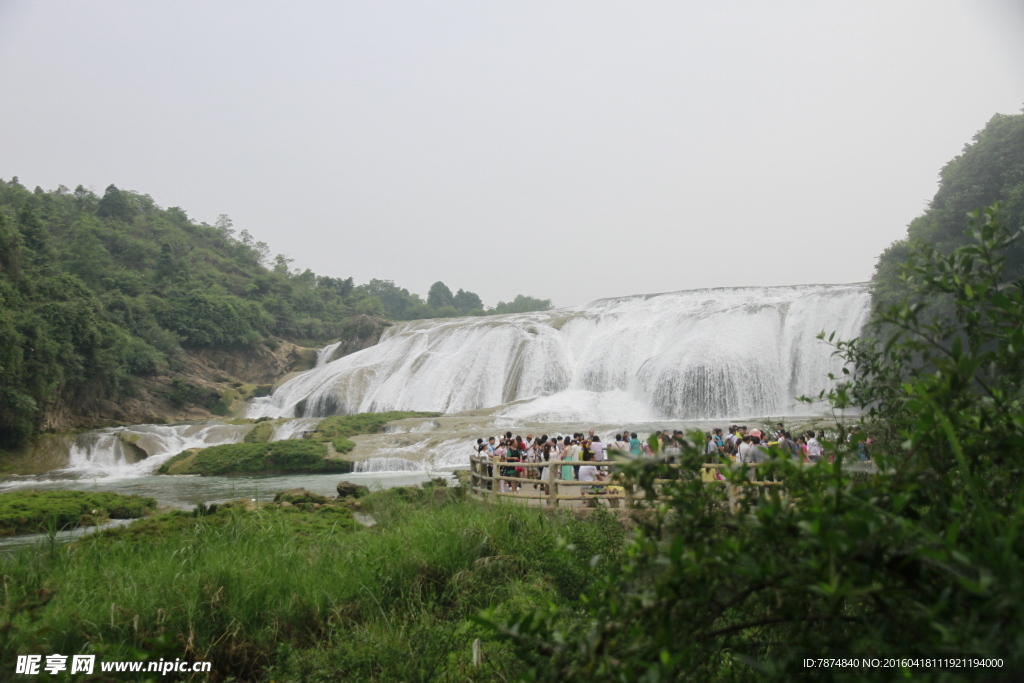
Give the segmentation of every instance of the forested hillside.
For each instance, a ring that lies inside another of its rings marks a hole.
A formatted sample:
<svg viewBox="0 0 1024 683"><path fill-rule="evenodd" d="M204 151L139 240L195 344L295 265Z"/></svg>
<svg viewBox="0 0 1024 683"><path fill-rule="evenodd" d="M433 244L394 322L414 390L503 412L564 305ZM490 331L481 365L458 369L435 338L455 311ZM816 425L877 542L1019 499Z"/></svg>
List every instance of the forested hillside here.
<svg viewBox="0 0 1024 683"><path fill-rule="evenodd" d="M336 278L290 269L290 260L282 256L271 257L268 247L244 230L236 233L228 216L221 216L214 226L192 220L180 207L160 208L150 196L109 186L101 198L85 188L29 191L15 179L0 182L0 447L15 446L49 423L45 418L56 410L73 414L86 400L122 401L138 393L140 377L169 376L168 399L179 404L196 403L212 409L219 395L176 376L189 368L190 353L227 349L266 353L276 351L284 340L310 346L342 338L370 338L387 320L485 313L480 297L470 292L453 293L442 283L435 283L427 302L386 280L355 287L352 278ZM550 301L529 300L536 306L550 307ZM205 371L192 364L193 375Z"/></svg>
<svg viewBox="0 0 1024 683"><path fill-rule="evenodd" d="M996 114L962 151L941 170L939 188L926 211L909 223L907 238L895 242L880 255L874 280L876 301L895 304L908 293L899 276L913 241L920 240L931 245L943 254L971 241L965 230L967 213L999 202L1002 223L1011 228L1024 227L1024 114L1010 115ZM1024 246L1018 242L1007 252L1007 272L1013 276L1024 276Z"/></svg>

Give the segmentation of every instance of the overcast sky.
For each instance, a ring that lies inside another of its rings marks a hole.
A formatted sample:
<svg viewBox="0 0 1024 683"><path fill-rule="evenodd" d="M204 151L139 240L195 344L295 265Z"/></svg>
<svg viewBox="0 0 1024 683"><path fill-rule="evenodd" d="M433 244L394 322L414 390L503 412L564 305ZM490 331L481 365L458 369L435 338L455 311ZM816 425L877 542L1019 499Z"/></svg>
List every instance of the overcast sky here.
<svg viewBox="0 0 1024 683"><path fill-rule="evenodd" d="M773 2L321 2L5 2L0 0L0 177L46 188L83 184L100 194L109 183L149 194L162 206L182 206L193 218L211 223L222 213L301 267L334 276L389 279L423 295L435 280L478 292L489 306L523 292L569 306L602 297L703 287L865 281L877 257L936 192L938 171L994 113L1019 113L1024 103L1024 3L1019 0L917 0Z"/></svg>

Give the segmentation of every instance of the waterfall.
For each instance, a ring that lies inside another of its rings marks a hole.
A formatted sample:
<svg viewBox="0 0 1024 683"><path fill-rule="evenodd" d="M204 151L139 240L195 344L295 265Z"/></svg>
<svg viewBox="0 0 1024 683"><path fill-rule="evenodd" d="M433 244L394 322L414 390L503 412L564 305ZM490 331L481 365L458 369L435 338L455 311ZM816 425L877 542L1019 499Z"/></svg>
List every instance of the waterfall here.
<svg viewBox="0 0 1024 683"><path fill-rule="evenodd" d="M868 284L706 289L599 300L585 306L533 313L406 322L389 328L377 345L319 366L281 385L271 396L251 402L249 417L294 417L301 402L305 416L392 410L418 410L450 413L487 408L510 418L544 421L676 420L803 414L809 409L793 397L816 394L828 386L827 373L840 370L829 346L815 337L821 330L847 340L859 334L869 312L870 292ZM326 346L318 358L328 359L334 350Z"/></svg>
<svg viewBox="0 0 1024 683"><path fill-rule="evenodd" d="M80 476L127 478L145 476L153 473L164 461L186 449L241 442L245 435L252 427L248 425L232 425L220 423L196 423L177 425L161 425L147 424L121 428L111 428L82 433L76 438L69 451L69 471ZM137 449L148 456L140 460ZM126 444L126 440L133 443L135 448Z"/></svg>
<svg viewBox="0 0 1024 683"><path fill-rule="evenodd" d="M343 341L339 341L322 348L318 350L317 354L316 367L320 367L327 364L338 348L342 345Z"/></svg>
<svg viewBox="0 0 1024 683"><path fill-rule="evenodd" d="M295 418L297 419L288 420L275 426L270 441L279 441L293 439L300 439L304 438L306 433L313 431L318 423L320 422L320 418Z"/></svg>
<svg viewBox="0 0 1024 683"><path fill-rule="evenodd" d="M355 462L353 466L353 472L360 473L401 472L421 472L427 469L425 463L410 460L398 457L371 457L364 461Z"/></svg>

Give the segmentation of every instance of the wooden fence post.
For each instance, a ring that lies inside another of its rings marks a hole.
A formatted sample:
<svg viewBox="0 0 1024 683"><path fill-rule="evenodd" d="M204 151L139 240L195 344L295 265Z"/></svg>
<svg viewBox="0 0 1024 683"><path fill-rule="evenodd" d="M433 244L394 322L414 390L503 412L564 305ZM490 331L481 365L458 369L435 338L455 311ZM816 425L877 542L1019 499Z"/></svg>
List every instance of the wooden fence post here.
<svg viewBox="0 0 1024 683"><path fill-rule="evenodd" d="M498 502L500 498L501 480L501 461L492 461L493 463L492 467L491 496L492 502Z"/></svg>
<svg viewBox="0 0 1024 683"><path fill-rule="evenodd" d="M558 487L557 480L555 477L555 468L561 466L553 464L560 461L548 461L552 463L548 468L547 476L549 487L549 506L554 507L558 507Z"/></svg>

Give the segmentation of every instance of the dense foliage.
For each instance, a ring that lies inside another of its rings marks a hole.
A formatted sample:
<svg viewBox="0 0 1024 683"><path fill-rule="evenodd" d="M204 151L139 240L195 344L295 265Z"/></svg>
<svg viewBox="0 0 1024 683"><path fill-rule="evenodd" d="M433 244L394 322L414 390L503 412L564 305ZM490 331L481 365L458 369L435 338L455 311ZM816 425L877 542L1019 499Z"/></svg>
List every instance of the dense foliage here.
<svg viewBox="0 0 1024 683"><path fill-rule="evenodd" d="M155 510L156 503L155 499L107 492L93 492L66 490L44 491L25 490L0 493L0 536L21 533L43 532L50 529L59 530L69 527L95 524L107 519L132 519L140 517Z"/></svg>
<svg viewBox="0 0 1024 683"><path fill-rule="evenodd" d="M837 352L848 364L842 382L824 397L837 409L857 405L866 410L866 426L875 436L875 473L852 472L846 459L864 434L828 444L836 460L805 468L778 452L756 478L785 484L762 489L749 483L743 469L729 472L727 486L705 485L695 473L703 458L696 446L687 448L677 467L662 460L625 466L634 484L665 499L654 507L656 519L638 534L621 566L613 568L585 603L586 616L556 606L493 622L529 663L525 677L541 680L706 680L710 681L889 680L900 674L923 680L1019 680L1024 670L1024 422L1024 282L1006 275L1004 255L1016 253L1021 232L1005 230L994 208L973 218L970 243L945 256L925 244L912 245L903 272L916 300L943 294L954 302L956 321L928 316L925 304L902 304L879 309L873 326L886 337L837 342ZM1002 658L1005 667L998 670L918 668L901 672L879 668L805 669L805 657L963 656L969 654ZM731 486L742 492L733 511L725 495Z"/></svg>
<svg viewBox="0 0 1024 683"><path fill-rule="evenodd" d="M964 216L970 212L1000 201L1002 221L1012 229L1024 225L1024 115L1007 115L997 114L973 137L973 142L965 145L962 153L947 163L940 173L940 187L924 213L909 224L907 238L895 242L880 255L875 278L875 299L887 305L897 304L909 293L900 276L912 242L918 239L928 243L946 255L954 248L965 245L968 241L963 229ZM1024 245L1012 245L1005 255L1009 274L1015 277L1024 274Z"/></svg>
<svg viewBox="0 0 1024 683"><path fill-rule="evenodd" d="M454 295L441 282L433 287L430 304L387 281L376 280L359 287L353 281L289 269L290 260L280 255L271 259L267 245L254 239L247 231L236 232L228 216L221 216L213 226L191 220L180 207L160 208L149 196L109 186L101 198L85 188L29 191L15 179L0 182L0 449L22 443L39 427L45 412L59 405L72 412L86 397L123 398L136 392L136 378L173 372L183 365L183 348L276 346L276 338L315 344L350 335L360 323L354 314L374 314L400 320L484 313L479 296L460 290Z"/></svg>
<svg viewBox="0 0 1024 683"><path fill-rule="evenodd" d="M521 666L509 649L471 619L487 605L505 614L535 603L567 604L606 571L606 563L591 561L596 554L613 563L624 533L614 518L600 514L584 520L513 505L496 506L463 499L462 490L442 486L373 492L359 502L377 521L371 529L361 528L338 502L321 507L277 508L272 502L251 513L229 504L204 517L182 512L149 518L123 529L102 532L71 546L0 556L5 591L0 599L0 670L13 672L15 655L29 653L97 653L101 660L179 658L213 662L212 680L299 682L322 681L489 681L514 679ZM481 666L472 666L472 644L479 637L485 656ZM117 680L134 680L122 673Z"/></svg>

